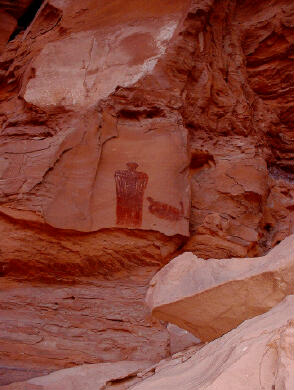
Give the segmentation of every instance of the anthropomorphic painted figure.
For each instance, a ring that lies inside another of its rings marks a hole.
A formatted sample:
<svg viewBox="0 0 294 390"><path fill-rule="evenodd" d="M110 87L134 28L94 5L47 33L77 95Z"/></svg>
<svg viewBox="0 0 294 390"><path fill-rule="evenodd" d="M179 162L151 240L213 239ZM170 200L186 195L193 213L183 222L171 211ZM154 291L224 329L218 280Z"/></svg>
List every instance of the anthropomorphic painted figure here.
<svg viewBox="0 0 294 390"><path fill-rule="evenodd" d="M142 216L144 192L146 188L148 180L148 175L145 173L136 171L138 164L134 162L127 162L127 170L119 170L115 171L116 193L117 197L116 212L116 224L135 227L140 227L142 223Z"/></svg>

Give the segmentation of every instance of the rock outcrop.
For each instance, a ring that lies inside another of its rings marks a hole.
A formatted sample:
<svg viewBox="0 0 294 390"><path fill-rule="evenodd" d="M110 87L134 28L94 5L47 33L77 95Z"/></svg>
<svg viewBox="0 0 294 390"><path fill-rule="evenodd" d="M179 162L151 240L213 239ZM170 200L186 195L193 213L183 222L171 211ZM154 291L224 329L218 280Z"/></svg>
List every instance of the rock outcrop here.
<svg viewBox="0 0 294 390"><path fill-rule="evenodd" d="M246 321L241 325L224 336L210 343L201 349L186 361L182 360L171 362L170 367L167 365L155 371L155 375L132 387L133 390L172 390L180 388L184 390L197 389L217 390L230 389L246 390L263 388L267 390L278 389L292 390L294 383L294 361L293 357L294 339L294 313L293 309L294 297L290 295L281 303L267 313Z"/></svg>
<svg viewBox="0 0 294 390"><path fill-rule="evenodd" d="M215 390L232 389L245 390L262 388L266 390L278 389L292 390L294 383L294 361L293 357L294 341L294 314L293 310L294 296L288 296L285 300L267 313L246 321L241 325L227 334L201 348L193 347L189 350L176 354L171 358L138 372L142 366L148 367L148 363L120 362L112 364L88 365L59 371L39 378L35 378L26 382L0 387L4 390L64 390L74 390L77 386L87 390L101 389L134 390L171 390L180 388L184 390L189 390L193 388Z"/></svg>
<svg viewBox="0 0 294 390"><path fill-rule="evenodd" d="M190 13L190 28L186 38L194 49L192 56L193 65L186 84L183 116L189 129L192 156L191 167L192 210L190 228L193 235L184 250L193 252L202 258L250 257L260 255L291 233L293 226L293 186L291 147L293 143L293 121L289 120L293 114L291 92L293 88L293 40L290 36L293 30L293 6L290 1L233 1L206 2L209 11L203 9L200 18L199 2L195 0L195 11Z"/></svg>
<svg viewBox="0 0 294 390"><path fill-rule="evenodd" d="M0 258L1 296L0 372L5 383L80 364L129 359L157 360L167 356L171 345L165 324L153 323L143 305L143 296L152 275L176 255L189 251L204 259L261 256L293 232L294 191L293 186L293 20L294 6L291 0L205 0L16 0L0 0ZM68 288L74 288L75 295L68 294Z"/></svg>
<svg viewBox="0 0 294 390"><path fill-rule="evenodd" d="M58 267L62 269L62 263L78 263L88 274L87 265L77 256L73 260L67 256L72 234L84 234L86 238L97 234L104 253L112 249L114 241L101 238L98 232L111 230L125 239L124 229L128 229L130 242L143 231L147 247L157 234L159 248L169 244L173 249L150 255L161 263L166 262L186 242L185 251L192 251L202 258L250 257L260 255L291 233L294 208L291 166L291 113L292 21L293 3L289 0L261 1L257 9L253 1L199 0L151 1L109 1L87 0L82 7L74 1L49 0L44 2L17 1L17 4L7 0L1 9L20 23L21 15L31 9L31 19L26 15L26 30L17 30L2 51L0 62L1 79L0 84L0 191L2 236L7 240L6 216L17 226L10 246L2 249L1 263L5 264L3 273L18 273L11 260L26 268L30 256L19 256L19 243L25 235L33 234L36 238L31 251L30 269L39 267L37 257L50 274L50 257L58 258ZM58 256L47 255L41 242L50 233L63 236L66 245L58 248ZM92 258L95 264L104 263L105 255L95 257L82 239L79 243L84 257ZM264 73L271 82L265 83Z"/></svg>
<svg viewBox="0 0 294 390"><path fill-rule="evenodd" d="M55 259L57 269L75 273L76 264L84 274L103 273L103 263L109 263L106 252L113 251L119 257L120 269L129 267L128 257L135 261L136 256L125 256L123 240L131 252L138 235L145 241L142 245L154 247L154 253L140 249L141 262L150 261L162 263L178 248L189 234L190 190L188 169L189 161L187 139L188 132L177 110L165 104L161 96L141 97L124 97L122 90L133 85L151 73L166 50L186 11L188 1L165 2L165 8L153 1L146 7L143 1L100 2L90 0L81 7L73 1L65 2L51 0L43 3L36 17L23 34L16 35L2 55L2 94L0 98L1 127L0 170L1 177L0 186L1 217L0 228L7 245L2 251L1 261L4 274L19 273L19 267L38 273L40 265L50 273L50 260ZM44 251L43 239L50 241L56 236L64 238L65 246L69 246L73 236L78 249L73 251L58 244L57 255ZM19 255L20 243L25 235L29 241L33 234L34 240L28 256ZM116 237L121 236L122 250L115 246L111 237L113 229ZM9 221L17 225L12 238L7 225ZM84 258L89 258L94 265L89 271ZM98 246L93 253L89 239L96 241ZM104 237L99 234L107 229L107 233ZM166 90L168 100L173 95ZM103 253L99 253L99 244Z"/></svg>
<svg viewBox="0 0 294 390"><path fill-rule="evenodd" d="M266 312L281 301L288 295L294 293L294 235L286 239L263 257L251 259L241 259L207 260L199 259L191 253L184 253L173 260L156 274L150 283L150 287L147 293L146 301L154 316L162 320L174 323L192 333L203 341L210 341L221 336L237 326L245 320Z"/></svg>

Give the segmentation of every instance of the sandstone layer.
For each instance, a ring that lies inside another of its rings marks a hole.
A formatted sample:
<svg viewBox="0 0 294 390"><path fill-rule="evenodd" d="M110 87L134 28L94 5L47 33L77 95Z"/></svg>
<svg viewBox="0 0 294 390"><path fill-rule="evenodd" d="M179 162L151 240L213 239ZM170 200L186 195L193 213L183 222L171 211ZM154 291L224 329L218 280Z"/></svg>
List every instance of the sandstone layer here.
<svg viewBox="0 0 294 390"><path fill-rule="evenodd" d="M57 390L62 389L73 390L81 386L84 390L109 389L125 390L129 389L138 390L171 390L180 388L184 390L201 389L215 390L232 389L245 390L262 388L266 390L278 389L292 390L294 383L294 362L293 355L294 345L293 341L294 331L294 296L288 296L285 300L267 313L246 321L241 325L227 334L201 348L193 347L189 350L176 354L171 358L138 372L139 368L149 363L121 362L111 364L89 365L58 371L52 374L24 382L1 387L4 390Z"/></svg>
<svg viewBox="0 0 294 390"><path fill-rule="evenodd" d="M192 333L203 341L210 341L221 336L237 326L245 320L266 312L281 301L288 295L294 293L294 249L293 244L294 236L292 235L279 244L266 255L260 258L246 259L202 260L190 253L185 253L172 260L169 264L159 271L151 281L147 294L146 301L154 316L162 320L174 323Z"/></svg>
<svg viewBox="0 0 294 390"><path fill-rule="evenodd" d="M150 316L144 302L148 282L154 273L154 269L147 267L112 280L104 280L85 278L65 280L53 283L27 282L1 278L0 295L0 384L6 384L46 374L52 371L87 363L112 362L124 360L131 360L156 362L169 354L170 337L165 327Z"/></svg>

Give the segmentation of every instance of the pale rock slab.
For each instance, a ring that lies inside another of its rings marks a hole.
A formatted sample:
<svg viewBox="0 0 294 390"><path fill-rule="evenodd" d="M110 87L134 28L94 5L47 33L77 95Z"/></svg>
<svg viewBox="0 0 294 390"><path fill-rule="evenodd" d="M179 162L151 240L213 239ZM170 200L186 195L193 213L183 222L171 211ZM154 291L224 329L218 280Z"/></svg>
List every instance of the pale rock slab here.
<svg viewBox="0 0 294 390"><path fill-rule="evenodd" d="M26 101L39 107L47 108L59 106L77 110L91 106L106 98L119 86L127 87L133 84L145 75L151 72L159 59L165 52L168 43L172 37L181 18L159 15L152 19L133 22L122 21L117 25L113 26L113 21L109 18L104 27L98 21L95 30L81 31L72 34L64 39L47 43L32 64L36 76L31 78L25 88L24 97ZM52 3L58 6L66 13L70 4Z"/></svg>
<svg viewBox="0 0 294 390"><path fill-rule="evenodd" d="M263 389L268 390L292 390L294 381L293 337L294 331L294 295L287 297L278 305L266 313L246 321L230 332L200 349L192 357L188 356L186 361L183 359L173 360L159 370L155 368L155 375L134 386L131 390L175 390L180 388L184 390L224 390L246 390L250 389L255 390Z"/></svg>
<svg viewBox="0 0 294 390"><path fill-rule="evenodd" d="M210 341L226 333L237 326L245 320L251 318L267 311L280 302L288 295L294 292L294 278L293 235L286 239L264 256L259 258L218 260L210 260L206 261L198 258L190 253L185 253L174 259L154 276L150 283L150 287L147 293L146 301L154 316L162 320L171 322L189 331L204 341Z"/></svg>

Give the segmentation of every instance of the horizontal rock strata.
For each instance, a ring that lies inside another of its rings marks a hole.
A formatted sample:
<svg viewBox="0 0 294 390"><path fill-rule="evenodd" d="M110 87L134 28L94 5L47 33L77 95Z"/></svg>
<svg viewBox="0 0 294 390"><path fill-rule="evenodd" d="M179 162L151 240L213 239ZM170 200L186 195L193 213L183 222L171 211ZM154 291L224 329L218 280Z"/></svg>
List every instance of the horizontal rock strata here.
<svg viewBox="0 0 294 390"><path fill-rule="evenodd" d="M0 384L6 384L46 374L59 369L88 363L111 362L123 360L147 360L155 362L169 355L169 335L165 327L157 321L152 320L144 303L148 282L154 273L154 268L145 267L110 280L87 278L71 279L46 283L17 281L2 277L0 287Z"/></svg>
<svg viewBox="0 0 294 390"><path fill-rule="evenodd" d="M1 387L4 390L24 390L28 389L37 390L75 390L76 385L82 386L84 390L110 389L125 390L129 389L138 390L172 390L180 388L184 390L190 390L196 386L200 389L219 390L235 388L245 390L259 388L292 390L294 382L294 361L293 356L294 314L293 310L294 296L289 296L267 313L246 321L235 329L218 339L202 347L193 347L188 350L173 355L171 359L166 359L148 368L148 362L119 362L111 364L86 365L74 368L58 371L49 375L10 385Z"/></svg>

